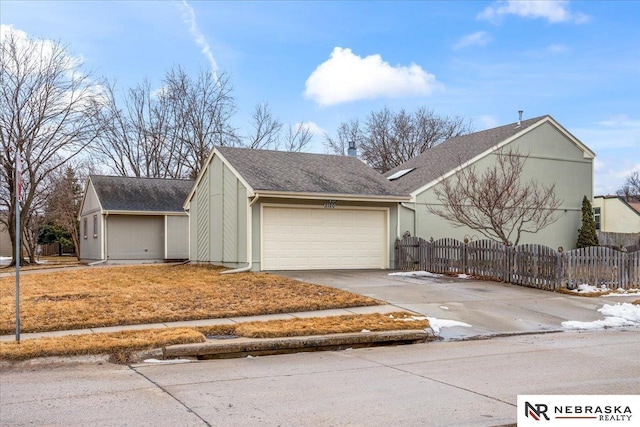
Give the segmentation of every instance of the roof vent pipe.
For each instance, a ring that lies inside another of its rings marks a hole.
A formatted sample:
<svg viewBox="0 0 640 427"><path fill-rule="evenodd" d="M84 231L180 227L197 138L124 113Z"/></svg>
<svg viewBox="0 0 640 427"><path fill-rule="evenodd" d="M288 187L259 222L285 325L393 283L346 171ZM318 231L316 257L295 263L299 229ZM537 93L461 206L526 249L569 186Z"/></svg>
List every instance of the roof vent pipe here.
<svg viewBox="0 0 640 427"><path fill-rule="evenodd" d="M350 142L349 140L348 155L352 157L357 157L357 152L356 148L355 141L351 140Z"/></svg>
<svg viewBox="0 0 640 427"><path fill-rule="evenodd" d="M518 123L517 122L517 127L520 127L521 125L522 120L523 110L519 110L518 112L519 116Z"/></svg>

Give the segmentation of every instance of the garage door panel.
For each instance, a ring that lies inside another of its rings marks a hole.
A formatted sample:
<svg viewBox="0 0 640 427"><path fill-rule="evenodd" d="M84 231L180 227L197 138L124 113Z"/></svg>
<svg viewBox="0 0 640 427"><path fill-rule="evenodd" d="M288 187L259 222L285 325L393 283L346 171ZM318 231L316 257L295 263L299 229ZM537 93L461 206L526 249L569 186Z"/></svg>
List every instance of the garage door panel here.
<svg viewBox="0 0 640 427"><path fill-rule="evenodd" d="M291 207L265 207L263 208L262 237L262 268L266 270L376 268L386 268L386 211L380 210L295 208Z"/></svg>

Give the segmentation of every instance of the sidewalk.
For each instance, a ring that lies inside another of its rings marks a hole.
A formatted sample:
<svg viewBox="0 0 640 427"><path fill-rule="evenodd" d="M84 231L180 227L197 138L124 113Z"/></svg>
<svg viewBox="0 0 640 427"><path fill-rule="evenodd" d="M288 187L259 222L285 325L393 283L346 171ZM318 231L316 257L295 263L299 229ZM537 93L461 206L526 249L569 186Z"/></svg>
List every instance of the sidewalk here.
<svg viewBox="0 0 640 427"><path fill-rule="evenodd" d="M387 313L401 311L407 311L393 305L379 305L375 306L354 307L341 309L335 309L301 312L238 317L212 319L146 324L116 326L70 330L20 334L21 340L34 339L48 337L57 337L69 335L79 335L97 333L106 333L130 330L141 330L167 328L190 327L197 327L234 324L246 322L258 321L285 320L299 318L326 317L359 314ZM0 335L0 342L15 341L15 335Z"/></svg>

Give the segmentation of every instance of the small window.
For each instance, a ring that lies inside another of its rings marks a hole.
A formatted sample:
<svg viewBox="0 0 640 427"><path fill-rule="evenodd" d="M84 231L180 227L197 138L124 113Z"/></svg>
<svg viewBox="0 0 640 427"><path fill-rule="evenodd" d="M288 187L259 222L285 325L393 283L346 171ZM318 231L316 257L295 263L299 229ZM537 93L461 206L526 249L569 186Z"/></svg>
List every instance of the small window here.
<svg viewBox="0 0 640 427"><path fill-rule="evenodd" d="M97 215L94 215L93 218L93 237L96 238L98 237L98 219Z"/></svg>
<svg viewBox="0 0 640 427"><path fill-rule="evenodd" d="M594 221L595 219L596 230L600 230L601 228L601 209L600 207L596 207L593 209L594 213Z"/></svg>
<svg viewBox="0 0 640 427"><path fill-rule="evenodd" d="M84 239L87 239L88 233L88 219L85 217L83 220L83 235Z"/></svg>

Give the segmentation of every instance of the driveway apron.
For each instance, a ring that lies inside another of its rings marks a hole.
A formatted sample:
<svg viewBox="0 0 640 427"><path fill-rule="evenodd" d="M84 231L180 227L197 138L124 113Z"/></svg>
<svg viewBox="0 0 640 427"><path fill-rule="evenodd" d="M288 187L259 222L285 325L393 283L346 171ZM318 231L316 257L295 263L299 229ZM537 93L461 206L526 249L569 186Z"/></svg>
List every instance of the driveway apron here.
<svg viewBox="0 0 640 427"><path fill-rule="evenodd" d="M597 310L606 304L633 300L627 297L591 298L574 296L510 284L470 279L394 276L388 275L392 271L380 270L332 270L328 271L280 271L276 274L311 283L322 284L378 299L402 309L411 311L433 319L461 322L471 326L459 326L443 327L439 334L442 339L468 339L504 335L562 331L562 321L573 320L588 322L604 318Z"/></svg>

